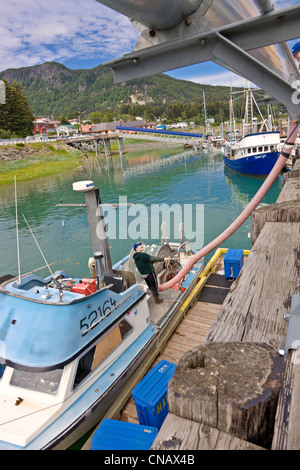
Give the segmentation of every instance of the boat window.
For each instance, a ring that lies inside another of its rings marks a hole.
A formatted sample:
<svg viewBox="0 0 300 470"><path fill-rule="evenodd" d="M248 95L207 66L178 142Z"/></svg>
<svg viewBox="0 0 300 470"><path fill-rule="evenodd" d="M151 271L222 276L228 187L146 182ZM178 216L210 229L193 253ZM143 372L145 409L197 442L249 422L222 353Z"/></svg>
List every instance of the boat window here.
<svg viewBox="0 0 300 470"><path fill-rule="evenodd" d="M260 152L264 151L263 150L263 147L259 147L258 150Z"/></svg>
<svg viewBox="0 0 300 470"><path fill-rule="evenodd" d="M257 152L257 148L255 146L252 150L253 153L256 153Z"/></svg>
<svg viewBox="0 0 300 470"><path fill-rule="evenodd" d="M269 149L268 145L267 147L266 145L264 148L264 151L268 151Z"/></svg>
<svg viewBox="0 0 300 470"><path fill-rule="evenodd" d="M252 153L251 152L251 148L248 148L248 154Z"/></svg>
<svg viewBox="0 0 300 470"><path fill-rule="evenodd" d="M62 368L61 368L50 371L44 372L31 372L19 370L15 369L12 376L10 383L11 385L30 390L32 390L51 394L55 394L57 392L60 382L63 370Z"/></svg>
<svg viewBox="0 0 300 470"><path fill-rule="evenodd" d="M112 329L103 337L102 336L99 342L95 345L83 356L79 359L73 388L75 388L94 370L114 351L131 332L134 328L124 319L116 326Z"/></svg>
<svg viewBox="0 0 300 470"><path fill-rule="evenodd" d="M274 149L274 145L271 145L270 148L271 151L275 150Z"/></svg>

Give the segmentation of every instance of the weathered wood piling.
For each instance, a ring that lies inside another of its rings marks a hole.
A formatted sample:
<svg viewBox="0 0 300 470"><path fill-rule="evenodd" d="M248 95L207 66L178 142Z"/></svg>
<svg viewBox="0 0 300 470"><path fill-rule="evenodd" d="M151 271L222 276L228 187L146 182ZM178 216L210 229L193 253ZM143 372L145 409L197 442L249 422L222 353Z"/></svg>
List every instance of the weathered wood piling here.
<svg viewBox="0 0 300 470"><path fill-rule="evenodd" d="M227 296L217 317L203 345L187 352L181 359L168 389L169 413L151 449L188 450L271 449L275 450L300 449L300 352L292 350L284 357L279 351L285 347L288 324L286 320L290 311L292 297L300 291L300 191L299 178L300 160L298 154L292 170L284 176L281 194L275 204L258 209L252 216L253 245L247 261Z"/></svg>

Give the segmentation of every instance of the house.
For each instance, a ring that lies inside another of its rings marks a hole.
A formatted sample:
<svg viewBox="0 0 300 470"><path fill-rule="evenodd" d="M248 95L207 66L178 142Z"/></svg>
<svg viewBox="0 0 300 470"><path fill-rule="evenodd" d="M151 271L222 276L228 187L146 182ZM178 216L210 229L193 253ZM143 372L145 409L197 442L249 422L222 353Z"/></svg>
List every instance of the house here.
<svg viewBox="0 0 300 470"><path fill-rule="evenodd" d="M36 119L34 122L34 135L39 134L47 135L47 134L55 132L56 128L56 127L55 123L51 120L46 118L42 118L40 119Z"/></svg>
<svg viewBox="0 0 300 470"><path fill-rule="evenodd" d="M116 126L118 126L120 125L120 121L114 121L112 122L108 122L96 124L93 125L93 133L99 133L107 135L114 133L116 133Z"/></svg>
<svg viewBox="0 0 300 470"><path fill-rule="evenodd" d="M126 127L130 127L143 128L152 129L156 128L156 124L155 122L149 123L147 123L147 121L143 119L137 119L139 120L124 122L120 121L120 124L118 124L121 128L122 126Z"/></svg>
<svg viewBox="0 0 300 470"><path fill-rule="evenodd" d="M57 135L62 137L69 136L74 134L78 134L78 128L69 124L65 124L57 127L56 132L57 130Z"/></svg>
<svg viewBox="0 0 300 470"><path fill-rule="evenodd" d="M111 122L107 122L96 124L81 124L81 133L86 135L87 134L101 134L108 135L117 132L116 127L123 127L121 126L127 127L146 128L150 128L152 129L156 127L156 123L147 123L144 119L134 121L124 122L121 120Z"/></svg>
<svg viewBox="0 0 300 470"><path fill-rule="evenodd" d="M87 135L85 134L91 134L92 132L92 126L94 125L90 124L81 124L80 126L80 130L81 134Z"/></svg>
<svg viewBox="0 0 300 470"><path fill-rule="evenodd" d="M116 121L112 122L108 122L96 124L82 124L81 127L81 133L84 134L103 134L108 135L106 134L116 133L116 126L120 126L120 121Z"/></svg>

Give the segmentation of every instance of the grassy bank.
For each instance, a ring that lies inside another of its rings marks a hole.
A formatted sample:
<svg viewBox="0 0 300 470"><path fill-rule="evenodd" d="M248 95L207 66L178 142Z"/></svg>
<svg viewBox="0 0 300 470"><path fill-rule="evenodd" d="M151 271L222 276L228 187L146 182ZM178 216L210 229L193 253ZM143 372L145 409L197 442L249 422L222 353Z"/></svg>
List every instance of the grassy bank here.
<svg viewBox="0 0 300 470"><path fill-rule="evenodd" d="M36 178L48 176L56 174L66 170L74 169L80 165L86 165L86 158L82 159L83 151L76 150L62 143L54 142L56 143L44 143L20 144L9 146L0 146L0 186L13 183L15 175L18 181L27 181ZM129 138L124 141L126 150L130 152L135 152L139 151L143 153L147 150L163 146L163 144ZM119 158L119 150L117 142L111 142L112 158ZM96 155L95 152L88 152L89 157L93 159ZM104 154L100 154L104 157Z"/></svg>
<svg viewBox="0 0 300 470"><path fill-rule="evenodd" d="M64 145L57 144L53 145L47 145L40 143L26 145L21 147L13 146L1 147L0 151L2 155L9 156L14 155L19 151L19 158L13 161L9 161L0 160L0 186L14 182L15 175L18 181L25 181L40 177L56 174L62 171L75 168L81 164L81 152L74 150L67 149Z"/></svg>

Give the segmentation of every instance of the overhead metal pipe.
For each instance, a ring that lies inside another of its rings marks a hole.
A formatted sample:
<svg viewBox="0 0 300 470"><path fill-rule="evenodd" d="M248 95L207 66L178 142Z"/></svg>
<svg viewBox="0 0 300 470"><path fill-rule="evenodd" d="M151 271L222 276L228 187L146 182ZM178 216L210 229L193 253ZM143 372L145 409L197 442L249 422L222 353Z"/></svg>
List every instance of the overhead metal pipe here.
<svg viewBox="0 0 300 470"><path fill-rule="evenodd" d="M267 13L274 10L274 6L270 0L255 0L256 3L261 10L262 13Z"/></svg>
<svg viewBox="0 0 300 470"><path fill-rule="evenodd" d="M167 30L172 28L182 22L187 17L196 11L204 1L204 0L139 0L96 0L101 3L133 19L150 28L160 30Z"/></svg>

